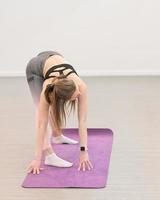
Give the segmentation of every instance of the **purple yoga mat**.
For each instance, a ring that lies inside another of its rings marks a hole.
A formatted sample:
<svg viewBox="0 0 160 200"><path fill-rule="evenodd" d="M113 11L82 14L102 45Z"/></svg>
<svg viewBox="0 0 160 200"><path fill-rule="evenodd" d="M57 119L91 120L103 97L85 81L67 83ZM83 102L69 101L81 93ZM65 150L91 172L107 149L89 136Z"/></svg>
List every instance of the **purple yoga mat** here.
<svg viewBox="0 0 160 200"><path fill-rule="evenodd" d="M109 165L112 147L113 133L111 129L103 128L87 128L88 136L88 151L90 160L93 166L93 169L84 171L82 170L78 171L79 159L79 144L56 144L52 143L52 144L57 155L64 159L73 163L73 166L69 168L64 168L52 166L44 165L44 155L43 153L42 158L41 167L45 168L40 173L35 175L31 173L27 174L21 186L25 188L67 188L65 187L74 188L102 188L106 186L109 169ZM79 133L77 128L66 128L62 130L63 134L71 138L79 141Z"/></svg>

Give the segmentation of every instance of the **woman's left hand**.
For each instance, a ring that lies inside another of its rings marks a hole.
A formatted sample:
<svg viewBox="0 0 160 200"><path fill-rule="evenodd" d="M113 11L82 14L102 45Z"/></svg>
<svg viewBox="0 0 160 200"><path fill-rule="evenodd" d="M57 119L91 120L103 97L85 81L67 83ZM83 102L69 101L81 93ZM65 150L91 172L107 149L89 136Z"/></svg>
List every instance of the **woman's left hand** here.
<svg viewBox="0 0 160 200"><path fill-rule="evenodd" d="M89 170L94 167L92 165L92 164L89 159L89 156L87 151L80 151L80 160L78 169L79 171L82 167L84 172L85 171L85 167Z"/></svg>

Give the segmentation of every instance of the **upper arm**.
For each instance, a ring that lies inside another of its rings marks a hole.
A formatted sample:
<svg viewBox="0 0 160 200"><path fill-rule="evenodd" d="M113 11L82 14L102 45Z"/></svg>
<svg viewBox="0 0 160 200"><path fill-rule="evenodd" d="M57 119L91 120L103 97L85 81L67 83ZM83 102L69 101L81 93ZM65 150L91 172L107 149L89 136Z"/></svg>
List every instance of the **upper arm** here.
<svg viewBox="0 0 160 200"><path fill-rule="evenodd" d="M38 106L37 117L37 123L38 127L46 128L48 123L49 106L49 105L45 98L44 93L44 87L43 89L40 96L40 101Z"/></svg>
<svg viewBox="0 0 160 200"><path fill-rule="evenodd" d="M81 94L78 99L78 118L79 124L85 122L86 122L87 118L88 105L87 92L87 88L86 84L83 84L82 87Z"/></svg>

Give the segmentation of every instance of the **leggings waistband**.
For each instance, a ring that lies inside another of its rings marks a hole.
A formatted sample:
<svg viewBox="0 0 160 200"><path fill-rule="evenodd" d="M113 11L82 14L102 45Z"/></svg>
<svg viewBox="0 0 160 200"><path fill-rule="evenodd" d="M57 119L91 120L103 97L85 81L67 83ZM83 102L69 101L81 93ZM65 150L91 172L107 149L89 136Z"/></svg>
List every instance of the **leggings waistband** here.
<svg viewBox="0 0 160 200"><path fill-rule="evenodd" d="M45 62L50 56L55 55L61 55L63 58L63 55L56 51L44 51L39 53L29 61L26 68L26 72L29 79L30 78L31 74L35 74L39 76L43 77L43 70Z"/></svg>

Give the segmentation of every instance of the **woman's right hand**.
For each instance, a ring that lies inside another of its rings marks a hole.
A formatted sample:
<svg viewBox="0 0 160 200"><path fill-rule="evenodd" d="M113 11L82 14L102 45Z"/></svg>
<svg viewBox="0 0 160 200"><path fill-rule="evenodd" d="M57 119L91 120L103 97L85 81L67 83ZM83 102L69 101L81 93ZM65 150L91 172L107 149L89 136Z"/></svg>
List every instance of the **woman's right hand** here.
<svg viewBox="0 0 160 200"><path fill-rule="evenodd" d="M32 172L33 174L37 174L35 173L39 174L41 169L42 170L45 168L40 168L41 161L39 160L34 160L36 159L32 160L27 169L28 173Z"/></svg>

